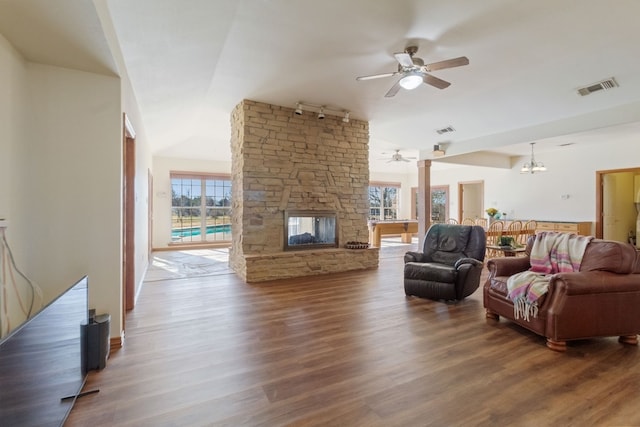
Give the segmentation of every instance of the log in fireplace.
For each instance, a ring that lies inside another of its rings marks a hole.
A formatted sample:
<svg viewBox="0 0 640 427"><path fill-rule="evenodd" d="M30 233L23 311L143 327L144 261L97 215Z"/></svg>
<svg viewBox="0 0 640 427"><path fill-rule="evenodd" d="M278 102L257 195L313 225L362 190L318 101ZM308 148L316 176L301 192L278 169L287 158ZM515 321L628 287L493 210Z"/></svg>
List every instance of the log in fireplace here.
<svg viewBox="0 0 640 427"><path fill-rule="evenodd" d="M292 210L284 211L284 250L294 250L338 247L338 224L336 211Z"/></svg>

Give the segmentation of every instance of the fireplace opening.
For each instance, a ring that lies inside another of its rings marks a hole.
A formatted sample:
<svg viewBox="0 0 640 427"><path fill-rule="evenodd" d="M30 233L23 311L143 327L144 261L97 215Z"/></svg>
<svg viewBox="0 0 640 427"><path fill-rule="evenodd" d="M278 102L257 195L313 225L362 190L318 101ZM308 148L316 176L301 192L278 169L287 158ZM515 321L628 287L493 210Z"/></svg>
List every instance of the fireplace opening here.
<svg viewBox="0 0 640 427"><path fill-rule="evenodd" d="M284 244L284 249L289 250L312 249L319 248L338 247L338 228L336 212L330 211L314 211L293 210L289 211L285 211L284 232L285 239Z"/></svg>

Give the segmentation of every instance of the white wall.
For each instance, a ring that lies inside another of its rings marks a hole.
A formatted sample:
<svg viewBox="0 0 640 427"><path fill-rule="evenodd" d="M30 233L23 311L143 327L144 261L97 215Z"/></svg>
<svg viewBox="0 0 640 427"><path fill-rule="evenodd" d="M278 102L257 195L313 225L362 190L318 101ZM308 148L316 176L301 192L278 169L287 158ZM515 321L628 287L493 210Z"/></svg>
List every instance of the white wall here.
<svg viewBox="0 0 640 427"><path fill-rule="evenodd" d="M22 168L22 157L18 157L18 153L24 152L23 148L26 141L25 110L26 91L28 86L26 75L26 63L23 59L0 34L0 217L8 220L9 226L5 231L6 238L16 259L25 260L24 247L17 244L16 240L20 233L20 229L24 228L18 214L16 199L20 193L21 182L17 178L17 174ZM16 299L13 287L6 283L8 291L0 294L0 312L3 316L0 320L0 336L16 327L26 319ZM16 280L16 290L26 302L31 295L26 282L18 276ZM8 265L0 266L0 272ZM10 276L5 272L8 283ZM20 270L25 266L17 265ZM0 284L3 280L0 275Z"/></svg>
<svg viewBox="0 0 640 427"><path fill-rule="evenodd" d="M28 273L45 289L47 299L51 299L83 275L89 275L89 303L99 312L112 313L112 329L119 330L121 249L121 128L119 79L55 67L28 63L28 124L25 167L17 173L20 192L17 202L19 217L25 224L16 244L25 247L26 259L22 260Z"/></svg>
<svg viewBox="0 0 640 427"><path fill-rule="evenodd" d="M121 124L119 79L55 67L25 62L0 35L0 130L0 212L10 220L7 236L19 268L43 289L46 303L84 275L88 275L90 306L112 315L112 331L119 333L121 326L121 276Z"/></svg>
<svg viewBox="0 0 640 427"><path fill-rule="evenodd" d="M595 224L595 171L640 167L640 135L632 135L616 140L609 140L600 144L575 144L552 152L538 153L537 160L545 162L548 172L533 174L519 174L520 167L528 158L515 159L511 169L464 166L445 170L431 169L431 185L449 185L450 194L450 216L456 217L458 210L458 182L484 181L484 208L495 207L507 213L507 219L531 219L557 221L589 221ZM169 171L195 171L217 173L229 173L231 163L154 157L153 161L154 177L154 217L153 244L154 248L166 247L170 239L170 217L171 195ZM412 164L401 173L370 171L370 181L393 182L401 184L399 218L411 218L411 187L418 187L418 168ZM606 155L603 154L603 147L607 148Z"/></svg>
<svg viewBox="0 0 640 427"><path fill-rule="evenodd" d="M12 198L18 184L13 177L20 166L16 161L16 154L24 144L26 127L24 127L26 90L28 86L26 75L26 63L23 59L6 40L1 34L0 37L0 218L12 219L14 210Z"/></svg>
<svg viewBox="0 0 640 427"><path fill-rule="evenodd" d="M154 184L153 207L153 248L166 248L171 241L171 195L170 172L174 171L231 174L231 161L220 161L189 159L158 157L153 157L153 176Z"/></svg>
<svg viewBox="0 0 640 427"><path fill-rule="evenodd" d="M508 219L528 219L566 221L590 221L595 223L596 195L595 171L640 167L640 135L632 135L616 140L603 141L602 144L577 144L553 151L537 154L536 159L545 163L548 171L543 173L529 174L519 174L519 168L526 158L518 159L510 170L479 167L462 167L449 170L432 171L431 185L450 185L451 211L457 213L457 183L463 181L484 180L484 207L494 206L507 213Z"/></svg>

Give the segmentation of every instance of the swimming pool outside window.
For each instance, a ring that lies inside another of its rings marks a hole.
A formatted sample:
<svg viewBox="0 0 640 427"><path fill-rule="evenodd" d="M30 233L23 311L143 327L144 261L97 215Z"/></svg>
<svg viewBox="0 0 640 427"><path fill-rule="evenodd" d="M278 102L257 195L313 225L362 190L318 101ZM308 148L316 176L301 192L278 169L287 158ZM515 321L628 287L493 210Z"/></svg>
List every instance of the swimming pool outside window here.
<svg viewBox="0 0 640 427"><path fill-rule="evenodd" d="M214 242L226 242L231 240L231 180L229 175L217 175L171 172L172 206L171 243L176 244Z"/></svg>

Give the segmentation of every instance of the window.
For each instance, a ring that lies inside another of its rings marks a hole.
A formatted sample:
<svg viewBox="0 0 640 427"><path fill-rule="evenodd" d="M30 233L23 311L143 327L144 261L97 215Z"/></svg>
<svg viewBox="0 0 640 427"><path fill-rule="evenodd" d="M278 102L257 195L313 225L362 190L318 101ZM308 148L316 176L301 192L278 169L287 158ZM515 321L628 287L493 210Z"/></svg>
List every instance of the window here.
<svg viewBox="0 0 640 427"><path fill-rule="evenodd" d="M430 186L431 202L431 222L439 222L441 223L446 222L449 218L449 186ZM412 218L416 219L418 210L418 198L417 196L418 188L412 188Z"/></svg>
<svg viewBox="0 0 640 427"><path fill-rule="evenodd" d="M186 243L223 242L231 240L231 176L183 173L171 173L172 201L172 223L171 227L172 243Z"/></svg>
<svg viewBox="0 0 640 427"><path fill-rule="evenodd" d="M449 217L448 213L449 211L448 207L449 203L448 190L448 186L432 186L430 190L431 190L431 210L432 222L436 222L441 223L447 222Z"/></svg>
<svg viewBox="0 0 640 427"><path fill-rule="evenodd" d="M369 203L370 207L369 220L393 220L398 218L398 211L399 193L400 185L393 183L370 183L369 190Z"/></svg>

